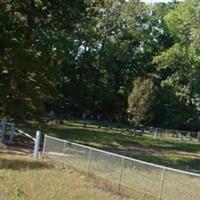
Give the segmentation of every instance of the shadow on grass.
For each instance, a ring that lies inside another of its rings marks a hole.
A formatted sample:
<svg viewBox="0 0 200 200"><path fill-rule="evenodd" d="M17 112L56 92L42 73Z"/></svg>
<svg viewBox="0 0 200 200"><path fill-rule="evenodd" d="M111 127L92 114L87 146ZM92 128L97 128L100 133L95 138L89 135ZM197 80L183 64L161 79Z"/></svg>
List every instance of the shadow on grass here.
<svg viewBox="0 0 200 200"><path fill-rule="evenodd" d="M111 133L107 133L103 131L87 130L89 129L79 128L71 128L65 127L67 128L49 128L45 131L49 134L55 137L84 144L86 144L90 145L95 143L97 146L106 147L117 147L123 144L124 145L128 145L128 144L132 145L137 144L137 142L133 140L129 141L128 136L125 136L117 134Z"/></svg>
<svg viewBox="0 0 200 200"><path fill-rule="evenodd" d="M100 131L90 130L83 128L75 128L63 127L61 128L48 128L46 129L46 133L59 138L72 141L90 145L91 144L99 144L96 146L105 147L116 148L120 146L137 146L143 148L151 148L159 150L166 150L181 151L193 153L200 153L200 144L198 143L180 143L179 141L159 140L155 140L152 138L141 136L143 137L137 136L121 135L121 134L105 132L106 131Z"/></svg>
<svg viewBox="0 0 200 200"><path fill-rule="evenodd" d="M25 170L42 169L50 169L54 167L52 164L38 161L24 160L18 159L14 159L0 158L0 169L4 169L19 170Z"/></svg>
<svg viewBox="0 0 200 200"><path fill-rule="evenodd" d="M86 119L67 119L69 120L64 120L64 123L68 125L71 124L71 125L75 124L81 126L79 125L83 125L86 124L92 126L90 125L95 126L109 127L112 126L114 128L130 128L130 125L127 124L115 123L103 121L99 121Z"/></svg>
<svg viewBox="0 0 200 200"><path fill-rule="evenodd" d="M175 157L164 157L156 156L150 155L152 156L142 155L135 155L134 158L148 162L153 163L164 166L169 167L170 167L186 171L197 172L195 173L200 173L200 159L189 158Z"/></svg>

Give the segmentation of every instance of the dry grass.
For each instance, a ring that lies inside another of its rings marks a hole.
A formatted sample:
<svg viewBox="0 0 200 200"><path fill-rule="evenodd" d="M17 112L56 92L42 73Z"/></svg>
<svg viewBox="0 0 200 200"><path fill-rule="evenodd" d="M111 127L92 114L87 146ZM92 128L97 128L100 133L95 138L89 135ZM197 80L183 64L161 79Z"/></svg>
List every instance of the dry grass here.
<svg viewBox="0 0 200 200"><path fill-rule="evenodd" d="M200 178L195 176L180 173L167 170L166 169L164 177L163 176L163 169L158 168L149 166L125 159L124 164L123 173L121 177L121 188L120 192L133 199L146 200L153 200L158 199L159 194L161 189L162 181L162 177L164 178L161 197L162 200L187 200L191 199L195 200L199 200L200 190ZM49 160L50 158L56 162L63 161L65 165L68 165L82 171L87 171L89 166L89 173L94 176L95 176L97 180L101 180L102 185L106 185L112 189L113 191L117 191L118 186L121 167L120 166L120 160L115 158L111 155L107 156L102 154L96 154L91 153L91 160L90 165L88 165L88 156L85 156L84 152L81 156L80 149L75 151L74 149L74 155L70 150L68 155L65 150L65 155L59 154L63 156L49 154L48 156Z"/></svg>
<svg viewBox="0 0 200 200"><path fill-rule="evenodd" d="M78 172L70 168L64 168L60 165L55 165L51 163L46 161L38 162L34 161L28 157L22 156L5 155L0 157L0 199L3 200L69 200L114 200L125 199L120 196L116 195L109 191L98 188L93 182L94 180L89 178L85 175Z"/></svg>
<svg viewBox="0 0 200 200"><path fill-rule="evenodd" d="M141 171L134 169L129 163L125 162L125 165L130 165L123 169L123 175L121 181L120 193L132 199L141 200L155 200L159 190L161 178L161 174L156 171L149 171L148 168ZM90 176L95 177L95 181L101 188L108 189L116 193L118 190L120 174L121 169L120 164L120 160L113 159L112 156L99 158L98 155L94 155L94 158L92 155L92 160L90 164L89 173ZM74 168L74 169L82 171L87 173L88 165L88 160L83 157L66 155L66 157L62 156L58 156L48 155L48 158L56 163L62 161L64 166L69 166Z"/></svg>

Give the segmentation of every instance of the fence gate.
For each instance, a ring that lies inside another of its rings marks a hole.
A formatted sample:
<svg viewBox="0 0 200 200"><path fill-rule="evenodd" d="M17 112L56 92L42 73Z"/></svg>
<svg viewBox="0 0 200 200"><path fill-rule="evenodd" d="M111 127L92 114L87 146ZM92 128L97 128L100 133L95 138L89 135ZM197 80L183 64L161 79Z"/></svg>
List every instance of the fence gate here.
<svg viewBox="0 0 200 200"><path fill-rule="evenodd" d="M32 139L30 140L34 141L34 146L33 155L37 160L39 156L40 145L41 143L41 133L40 131L36 131L36 133L35 137L31 136L31 134L27 133L26 132L15 127L15 123L13 122L10 123L5 120L1 120L0 125L0 142L3 142L5 138L5 135L9 135L9 138L7 142L12 145L14 137L18 135L22 135L26 137L27 138Z"/></svg>

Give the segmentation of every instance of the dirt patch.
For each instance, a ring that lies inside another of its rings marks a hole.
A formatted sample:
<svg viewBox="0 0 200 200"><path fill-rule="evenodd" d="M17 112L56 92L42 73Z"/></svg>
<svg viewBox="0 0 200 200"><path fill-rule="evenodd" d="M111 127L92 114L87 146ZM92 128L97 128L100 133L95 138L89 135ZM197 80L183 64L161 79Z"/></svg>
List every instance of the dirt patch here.
<svg viewBox="0 0 200 200"><path fill-rule="evenodd" d="M33 141L28 138L21 136L16 136L13 141L14 142L10 143L8 141L9 139L7 135L6 135L3 143L0 143L0 156L2 156L6 154L9 155L21 155L23 156L32 155L34 146L34 141Z"/></svg>
<svg viewBox="0 0 200 200"><path fill-rule="evenodd" d="M23 155L23 156L27 155L31 155L32 153L32 149L30 148L28 148L12 144L8 145L9 144L4 144L0 143L0 156L3 155L7 154L8 155Z"/></svg>

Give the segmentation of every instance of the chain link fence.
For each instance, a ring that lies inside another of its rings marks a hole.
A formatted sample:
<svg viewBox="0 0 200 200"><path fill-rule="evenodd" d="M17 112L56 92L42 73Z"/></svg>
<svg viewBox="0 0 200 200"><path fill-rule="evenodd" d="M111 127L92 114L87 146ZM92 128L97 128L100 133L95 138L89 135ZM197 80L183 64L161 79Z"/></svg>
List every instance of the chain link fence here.
<svg viewBox="0 0 200 200"><path fill-rule="evenodd" d="M79 121L70 123L67 124L70 126L72 125L77 127L81 127L93 130L101 130L107 132L107 131L113 133L126 134L134 136L138 135L139 136L147 136L156 139L166 139L183 142L187 142L189 141L196 142L200 142L200 131L193 131L175 130L163 128L150 127L144 126L135 126L128 124L125 125L99 121L90 121L90 122L82 120Z"/></svg>
<svg viewBox="0 0 200 200"><path fill-rule="evenodd" d="M149 200L153 200L157 199L162 200L200 200L200 175L193 173L177 170L149 163L111 153L82 145L59 139L45 135L45 139L43 152L45 156L64 161L66 165L71 166L77 169L100 178L100 179L105 181L105 183L110 185L116 192L125 194L134 199Z"/></svg>

